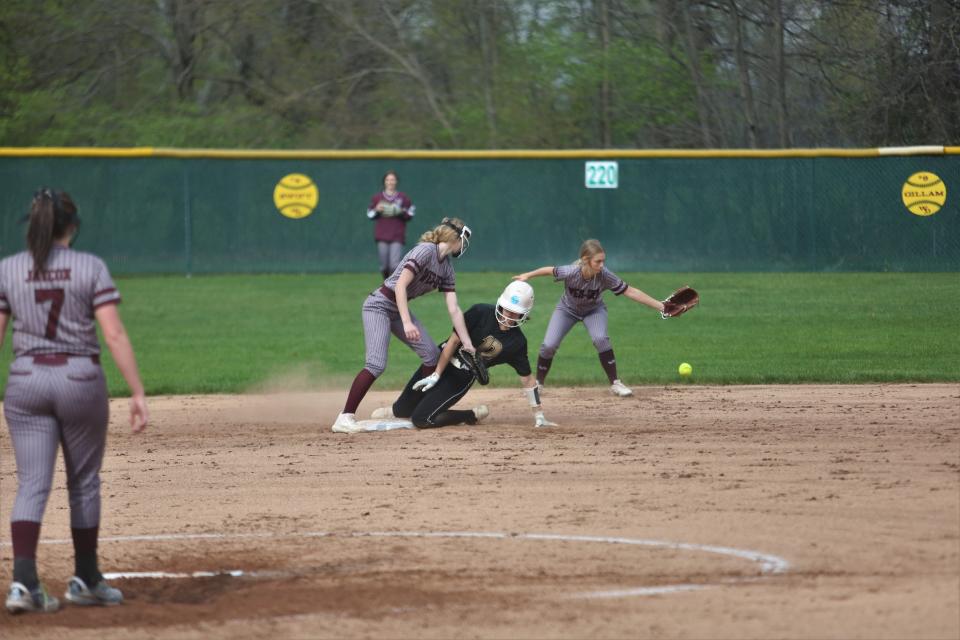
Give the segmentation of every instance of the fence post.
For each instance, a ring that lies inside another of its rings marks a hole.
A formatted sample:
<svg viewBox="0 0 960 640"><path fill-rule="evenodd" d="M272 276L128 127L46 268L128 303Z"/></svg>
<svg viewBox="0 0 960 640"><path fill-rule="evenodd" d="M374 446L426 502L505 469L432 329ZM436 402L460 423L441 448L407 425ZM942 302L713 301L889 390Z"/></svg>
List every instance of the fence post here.
<svg viewBox="0 0 960 640"><path fill-rule="evenodd" d="M184 208L184 241L186 278L192 277L192 226L191 197L189 174L189 164L188 160L183 160L183 186Z"/></svg>
<svg viewBox="0 0 960 640"><path fill-rule="evenodd" d="M815 195L817 191L816 180L816 170L817 158L810 158L809 162L811 166L808 188L808 219L810 222L809 230L810 236L810 252L811 268L815 271L817 264L817 247L816 228L817 224L815 204Z"/></svg>

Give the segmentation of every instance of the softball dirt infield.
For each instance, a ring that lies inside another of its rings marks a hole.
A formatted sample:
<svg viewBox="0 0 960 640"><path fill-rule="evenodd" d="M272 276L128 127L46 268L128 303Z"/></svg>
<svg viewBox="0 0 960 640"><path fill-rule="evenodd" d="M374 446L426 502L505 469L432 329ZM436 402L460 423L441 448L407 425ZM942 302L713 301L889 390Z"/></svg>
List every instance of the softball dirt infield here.
<svg viewBox="0 0 960 640"><path fill-rule="evenodd" d="M466 400L490 405L491 417L475 426L344 435L329 432L345 392L151 398L153 421L147 433L133 437L124 426L126 400L112 400L113 417L104 468L101 567L127 596L125 605L101 610L67 606L56 614L0 615L2 638L357 638L957 638L960 634L960 384L937 385L638 387L634 398L612 398L603 388L547 389L543 404L557 428L536 430L520 389L474 389ZM73 569L62 459L43 527L39 558L41 578L59 597ZM9 583L12 560L7 523L17 480L6 427L0 430L0 580ZM394 392L370 393L357 417L392 401Z"/></svg>

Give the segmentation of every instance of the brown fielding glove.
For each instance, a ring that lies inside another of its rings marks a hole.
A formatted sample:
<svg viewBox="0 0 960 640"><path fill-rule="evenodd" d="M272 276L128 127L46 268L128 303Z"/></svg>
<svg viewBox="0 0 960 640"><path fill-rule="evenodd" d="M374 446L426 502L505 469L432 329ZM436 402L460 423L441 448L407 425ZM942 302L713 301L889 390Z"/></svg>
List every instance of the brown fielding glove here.
<svg viewBox="0 0 960 640"><path fill-rule="evenodd" d="M478 382L482 385L487 385L489 382L489 375L486 364L482 357L478 354L468 352L460 348L459 355L461 362L465 363L473 373Z"/></svg>
<svg viewBox="0 0 960 640"><path fill-rule="evenodd" d="M664 309L661 313L662 319L676 317L690 310L699 303L699 296L698 292L688 286L684 286L676 291L663 301Z"/></svg>

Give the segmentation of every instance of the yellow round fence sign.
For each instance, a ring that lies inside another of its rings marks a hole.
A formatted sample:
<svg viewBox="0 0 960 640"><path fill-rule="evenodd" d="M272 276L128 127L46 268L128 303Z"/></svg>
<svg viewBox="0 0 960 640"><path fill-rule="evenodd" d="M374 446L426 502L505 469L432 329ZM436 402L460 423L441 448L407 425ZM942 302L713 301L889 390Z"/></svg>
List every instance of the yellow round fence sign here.
<svg viewBox="0 0 960 640"><path fill-rule="evenodd" d="M938 212L945 204L947 192L946 186L937 175L929 172L917 172L910 176L902 186L902 200L908 211L919 216L929 216Z"/></svg>
<svg viewBox="0 0 960 640"><path fill-rule="evenodd" d="M294 219L303 218L311 214L319 201L319 192L314 182L306 175L295 173L283 177L276 185L273 196L275 205L279 212L286 217Z"/></svg>

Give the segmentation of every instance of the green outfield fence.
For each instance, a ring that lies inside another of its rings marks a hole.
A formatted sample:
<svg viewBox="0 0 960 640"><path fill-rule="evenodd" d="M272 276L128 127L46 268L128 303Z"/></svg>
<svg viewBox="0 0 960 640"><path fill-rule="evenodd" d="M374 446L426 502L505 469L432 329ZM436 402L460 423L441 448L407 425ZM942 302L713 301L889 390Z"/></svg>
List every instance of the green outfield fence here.
<svg viewBox="0 0 960 640"><path fill-rule="evenodd" d="M0 248L5 255L23 248L22 216L37 185L67 189L80 206L83 228L76 247L102 255L115 273L323 272L376 270L376 254L366 208L386 169L395 169L416 206L416 218L409 224L408 247L421 232L447 215L461 216L475 231L474 241L459 270L512 270L572 261L582 238L601 238L612 269L631 271L957 271L960 260L960 146L871 149L644 151L608 150L546 151L240 151L143 148L0 148L0 196L3 214ZM273 191L280 178L293 173L308 175L319 189L319 203L310 215L296 220L282 216L274 206ZM940 177L946 204L932 216L910 214L901 198L905 181L920 171ZM616 163L617 188L586 188L587 161Z"/></svg>

